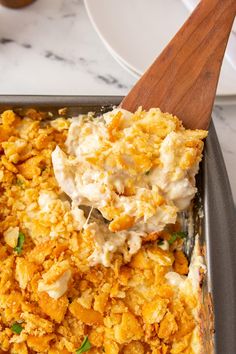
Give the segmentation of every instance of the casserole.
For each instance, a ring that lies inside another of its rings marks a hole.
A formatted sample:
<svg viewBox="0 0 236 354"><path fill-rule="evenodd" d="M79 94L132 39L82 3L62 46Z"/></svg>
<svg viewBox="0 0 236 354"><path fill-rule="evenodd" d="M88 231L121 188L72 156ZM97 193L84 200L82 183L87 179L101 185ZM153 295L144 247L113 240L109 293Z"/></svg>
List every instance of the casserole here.
<svg viewBox="0 0 236 354"><path fill-rule="evenodd" d="M210 126L210 132L206 144L204 158L198 178L197 184L199 192L195 199L193 216L194 236L197 232L200 236L201 244L205 254L208 272L203 281L202 302L202 325L205 353L236 353L236 306L234 301L236 294L236 281L234 253L236 250L236 242L234 235L236 231L236 227L233 202L227 175L219 145L213 124ZM68 107L68 115L75 115L92 111L99 113L107 111L115 105L119 104L121 97L58 97L51 96L47 97L39 96L0 96L0 112L10 108L17 109L27 107L39 109L41 111L49 111L53 114L57 114L59 108ZM190 259L194 239L191 239L186 252ZM214 312L212 306L211 298L212 296ZM213 335L213 327L216 331ZM215 348L213 352L213 345Z"/></svg>

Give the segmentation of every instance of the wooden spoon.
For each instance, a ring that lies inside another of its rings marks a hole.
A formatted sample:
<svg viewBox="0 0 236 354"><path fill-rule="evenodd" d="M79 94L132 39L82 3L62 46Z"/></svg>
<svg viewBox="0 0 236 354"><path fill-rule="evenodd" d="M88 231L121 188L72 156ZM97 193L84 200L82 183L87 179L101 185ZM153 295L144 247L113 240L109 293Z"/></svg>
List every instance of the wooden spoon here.
<svg viewBox="0 0 236 354"><path fill-rule="evenodd" d="M228 39L236 13L236 0L202 0L195 10L179 31L151 66L144 74L119 105L123 108L134 112L140 105L144 109L148 109L152 107L159 107L162 111L174 114L182 120L185 127L206 129L209 125L220 71ZM142 50L142 43L140 43L140 50Z"/></svg>

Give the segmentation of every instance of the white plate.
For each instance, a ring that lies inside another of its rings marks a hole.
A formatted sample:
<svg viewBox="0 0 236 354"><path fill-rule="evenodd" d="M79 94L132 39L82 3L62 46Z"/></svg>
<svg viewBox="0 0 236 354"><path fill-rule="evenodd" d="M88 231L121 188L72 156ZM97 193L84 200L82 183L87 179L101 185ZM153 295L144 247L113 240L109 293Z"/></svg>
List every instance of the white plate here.
<svg viewBox="0 0 236 354"><path fill-rule="evenodd" d="M102 0L84 0L90 18L97 32L111 53L121 64L124 67L133 73L140 76L154 60L157 55L162 51L164 47L178 30L187 18L189 14L181 0ZM236 72L227 60L225 60L223 66L217 93L222 99L224 98L232 102L236 102Z"/></svg>
<svg viewBox="0 0 236 354"><path fill-rule="evenodd" d="M128 66L126 62L124 61L123 60L123 59L118 56L117 56L116 52L114 52L112 48L104 41L103 42L105 45L107 49L113 57L121 66L132 74L136 79L140 77L140 74L132 68Z"/></svg>
<svg viewBox="0 0 236 354"><path fill-rule="evenodd" d="M235 95L229 96L221 96L217 95L215 99L215 103L213 104L218 105L224 106L235 105L236 103L236 97ZM108 45L106 45L106 46L108 50L112 55L117 62L125 69L131 73L137 80L140 76L137 72L132 70L131 68L127 66L125 62L123 61L118 57L116 55Z"/></svg>

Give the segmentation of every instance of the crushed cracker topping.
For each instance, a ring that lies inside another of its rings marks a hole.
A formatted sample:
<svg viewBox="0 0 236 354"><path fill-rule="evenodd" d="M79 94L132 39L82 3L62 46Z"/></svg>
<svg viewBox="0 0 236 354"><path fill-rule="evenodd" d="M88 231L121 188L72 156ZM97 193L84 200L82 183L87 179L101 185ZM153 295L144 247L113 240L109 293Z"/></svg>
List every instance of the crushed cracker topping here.
<svg viewBox="0 0 236 354"><path fill-rule="evenodd" d="M64 149L71 121L61 117L50 122L44 121L45 115L33 109L27 109L22 118L10 110L2 112L0 123L0 273L0 352L21 354L36 353L63 354L85 352L93 354L159 354L196 353L191 341L199 329L196 314L198 303L197 295L188 276L189 270L188 260L179 248L179 239L168 245L171 236L176 230L174 225L172 229L156 233L147 233L144 243L139 245L130 261L125 254L116 252L109 267L100 264L92 266L89 260L96 248L96 230L89 225L103 223L101 216L89 208L81 210L63 193L55 178L51 159L52 153L57 145ZM202 145L197 142L204 134L198 131L186 131L188 153L177 159L182 169L186 169L193 164L193 157L200 159ZM103 208L104 215L110 215L110 231L106 223L105 230L115 237L126 228L131 228L137 219L129 217L117 211L112 204L110 209ZM155 129L160 129L160 135L155 142L157 146L173 126L181 131L181 125L177 118L168 116L167 122L159 121L153 125L139 122L145 136ZM141 152L133 161L134 165L145 174L153 164L160 164L159 156L151 157L145 150L148 146L141 136L137 141ZM109 138L111 142L118 141L122 130L126 123L118 113L108 122ZM127 162L117 155L117 160L108 159L107 163L125 168ZM157 192L153 191L151 197L156 206L162 206L165 202ZM125 189L120 192L131 199L135 189L128 182ZM143 112L138 112L134 118L138 122ZM90 158L91 164L104 163L100 160L94 160ZM161 248L161 241L167 243L168 249ZM143 195L143 204L148 203ZM145 209L145 213L154 211ZM140 210L140 218L144 215Z"/></svg>

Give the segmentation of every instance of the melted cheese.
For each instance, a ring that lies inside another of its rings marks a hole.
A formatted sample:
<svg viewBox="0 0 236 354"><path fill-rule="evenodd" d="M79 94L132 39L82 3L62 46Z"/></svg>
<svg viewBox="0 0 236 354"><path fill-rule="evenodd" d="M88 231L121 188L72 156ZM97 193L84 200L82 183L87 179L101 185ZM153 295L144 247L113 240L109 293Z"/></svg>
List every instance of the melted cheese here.
<svg viewBox="0 0 236 354"><path fill-rule="evenodd" d="M140 238L148 233L163 230L166 225L176 222L177 212L183 210L188 206L196 191L194 177L197 172L203 146L202 140L208 133L198 130L194 131L184 129L178 118L162 112L158 109L152 109L147 112L139 110L134 114L120 109L116 109L97 119L85 119L81 117L72 119L67 138L65 152L57 146L52 155L52 159L55 176L61 188L71 199L75 205L92 207L100 211L104 218L110 221L109 231L106 236L100 236L99 230L93 231L96 248L94 254L91 258L93 263L97 262L107 265L113 253L122 248L126 249L127 242L131 242L133 246L129 254L133 254L133 249L138 250L141 244ZM110 233L116 233L116 237L112 237ZM98 227L90 225L91 230Z"/></svg>
<svg viewBox="0 0 236 354"><path fill-rule="evenodd" d="M67 290L68 288L68 284L69 280L71 277L71 270L66 270L63 275L57 279L54 283L50 284L48 284L44 281L43 280L39 281L38 287L38 291L40 292L44 291L48 293L49 296L55 299L57 299L61 297Z"/></svg>

